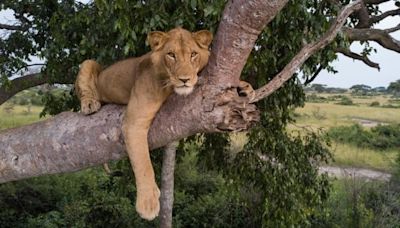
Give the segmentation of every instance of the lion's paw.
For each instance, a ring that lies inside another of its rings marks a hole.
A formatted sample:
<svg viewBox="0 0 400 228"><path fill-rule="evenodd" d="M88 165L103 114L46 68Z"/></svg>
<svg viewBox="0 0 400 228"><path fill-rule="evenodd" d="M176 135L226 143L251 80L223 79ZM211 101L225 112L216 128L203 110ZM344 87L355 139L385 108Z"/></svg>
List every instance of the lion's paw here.
<svg viewBox="0 0 400 228"><path fill-rule="evenodd" d="M86 98L81 100L81 112L86 115L88 115L98 111L101 107L101 104L98 100L90 98Z"/></svg>
<svg viewBox="0 0 400 228"><path fill-rule="evenodd" d="M255 92L251 85L247 82L244 81L240 81L238 91L239 95L242 96L248 97L250 101L254 99L255 97Z"/></svg>
<svg viewBox="0 0 400 228"><path fill-rule="evenodd" d="M140 190L138 190L137 194L136 205L136 209L139 215L143 218L147 220L152 220L156 217L158 216L160 208L159 198L160 196L160 191L155 183L150 189L148 188Z"/></svg>

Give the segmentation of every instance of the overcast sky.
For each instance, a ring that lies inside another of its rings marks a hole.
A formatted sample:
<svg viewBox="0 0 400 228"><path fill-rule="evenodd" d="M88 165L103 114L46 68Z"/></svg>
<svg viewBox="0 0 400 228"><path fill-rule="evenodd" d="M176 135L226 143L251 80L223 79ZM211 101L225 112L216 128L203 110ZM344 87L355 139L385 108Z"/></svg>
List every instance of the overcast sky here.
<svg viewBox="0 0 400 228"><path fill-rule="evenodd" d="M356 84L365 84L374 87L383 86L387 87L390 82L400 79L400 54L395 52L384 49L374 42L372 42L372 46L377 48L377 53L373 53L370 57L371 60L380 64L380 71L374 68L369 67L363 63L349 58L339 54L339 59L333 63L334 68L339 71L337 74L333 74L326 72L321 72L320 74L313 83L325 84L331 87L337 87L348 88ZM390 28L400 24L400 16L388 18L378 25L377 28ZM13 21L12 11L0 11L0 23L12 23ZM386 11L393 8L394 1L389 1L388 3L384 4L381 10ZM351 48L354 52L360 52L361 50L360 45L354 43ZM400 31L391 34L396 38L400 40ZM86 2L88 0L81 0L82 2Z"/></svg>

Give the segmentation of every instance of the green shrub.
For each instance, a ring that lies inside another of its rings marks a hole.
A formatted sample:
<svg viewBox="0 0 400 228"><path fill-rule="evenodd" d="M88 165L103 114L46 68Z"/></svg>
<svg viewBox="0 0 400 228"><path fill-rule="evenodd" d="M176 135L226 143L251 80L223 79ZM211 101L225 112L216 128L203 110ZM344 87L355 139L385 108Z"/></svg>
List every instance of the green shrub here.
<svg viewBox="0 0 400 228"><path fill-rule="evenodd" d="M378 101L373 101L369 106L373 107L377 107L381 105L380 104Z"/></svg>
<svg viewBox="0 0 400 228"><path fill-rule="evenodd" d="M346 96L343 96L340 101L335 104L344 105L354 105L353 100Z"/></svg>
<svg viewBox="0 0 400 228"><path fill-rule="evenodd" d="M359 147L366 147L374 149L379 149L383 150L385 149L400 148L400 124L380 125L373 127L370 131L366 130L358 124L356 124L349 126L344 126L334 127L329 130L327 134L333 139L338 142L351 144L355 145Z"/></svg>
<svg viewBox="0 0 400 228"><path fill-rule="evenodd" d="M306 101L312 103L326 103L330 100L324 97L320 96L319 96L315 94L311 94L306 96Z"/></svg>
<svg viewBox="0 0 400 228"><path fill-rule="evenodd" d="M397 227L400 223L400 194L392 183L378 182L368 182L364 180L346 179L334 181L334 189L327 203L324 208L321 208L321 213L315 217L312 223L312 227Z"/></svg>

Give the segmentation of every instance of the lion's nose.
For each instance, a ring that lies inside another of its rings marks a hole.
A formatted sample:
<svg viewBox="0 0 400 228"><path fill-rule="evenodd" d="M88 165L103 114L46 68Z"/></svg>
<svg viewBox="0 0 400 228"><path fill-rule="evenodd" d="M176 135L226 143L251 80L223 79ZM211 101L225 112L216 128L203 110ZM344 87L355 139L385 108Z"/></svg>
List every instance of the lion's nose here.
<svg viewBox="0 0 400 228"><path fill-rule="evenodd" d="M180 78L179 80L183 82L184 83L185 83L190 80L186 78Z"/></svg>

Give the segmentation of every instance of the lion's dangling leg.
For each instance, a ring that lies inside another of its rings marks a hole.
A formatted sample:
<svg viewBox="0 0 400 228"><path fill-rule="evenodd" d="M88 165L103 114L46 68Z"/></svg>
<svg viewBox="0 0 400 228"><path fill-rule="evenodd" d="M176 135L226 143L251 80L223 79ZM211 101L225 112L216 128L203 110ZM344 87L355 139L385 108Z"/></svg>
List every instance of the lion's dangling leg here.
<svg viewBox="0 0 400 228"><path fill-rule="evenodd" d="M91 114L99 110L101 106L99 95L96 86L99 74L101 70L101 66L97 62L93 60L85 60L81 65L80 70L75 83L75 87L77 95L81 102L81 112L87 115Z"/></svg>

